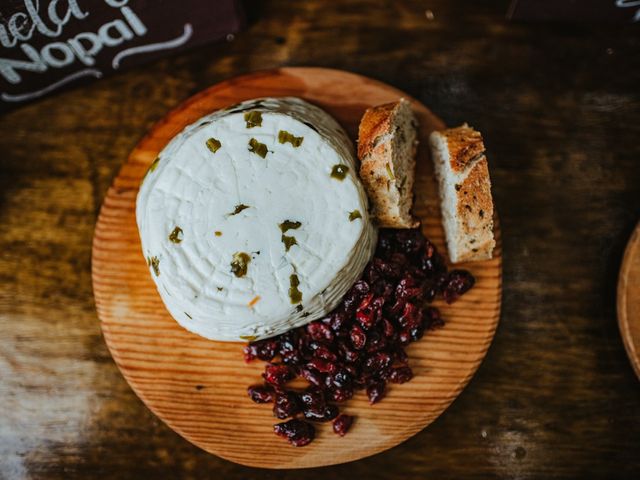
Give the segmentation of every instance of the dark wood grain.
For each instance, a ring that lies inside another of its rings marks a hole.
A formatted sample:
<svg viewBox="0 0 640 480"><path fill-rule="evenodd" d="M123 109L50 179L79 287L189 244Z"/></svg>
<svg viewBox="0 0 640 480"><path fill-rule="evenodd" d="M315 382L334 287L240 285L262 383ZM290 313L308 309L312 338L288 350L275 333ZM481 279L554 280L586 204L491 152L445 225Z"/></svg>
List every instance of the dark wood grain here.
<svg viewBox="0 0 640 480"><path fill-rule="evenodd" d="M506 2L420 1L368 1L330 2L310 0L302 2L261 1L253 25L236 39L134 70L26 107L0 118L0 399L0 478L178 478L273 479L322 478L637 478L640 474L640 386L626 355L617 327L615 307L616 281L624 247L640 215L640 57L638 28L505 23ZM352 70L390 83L424 102L449 125L467 121L485 133L495 195L502 222L504 257L503 319L488 355L469 386L443 415L427 429L391 451L355 463L307 471L270 472L241 467L207 454L186 442L156 419L133 394L113 363L101 336L91 293L90 268L91 241L98 208L124 158L154 122L193 93L222 80L245 72L284 65L316 65ZM433 10L434 20L427 20L425 8Z"/></svg>

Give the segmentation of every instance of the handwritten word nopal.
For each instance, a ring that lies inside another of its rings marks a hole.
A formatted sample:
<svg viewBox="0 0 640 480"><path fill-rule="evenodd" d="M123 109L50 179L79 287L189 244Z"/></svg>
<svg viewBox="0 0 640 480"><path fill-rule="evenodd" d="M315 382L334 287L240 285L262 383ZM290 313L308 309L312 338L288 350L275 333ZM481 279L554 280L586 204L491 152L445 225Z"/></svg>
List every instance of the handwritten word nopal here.
<svg viewBox="0 0 640 480"><path fill-rule="evenodd" d="M13 13L4 23L0 23L0 44L3 48L3 53L0 59L0 74L10 84L19 84L25 72L43 73L51 69L61 69L78 62L86 66L92 66L96 63L95 58L104 48L116 47L135 38L144 36L147 32L145 24L128 5L129 0L103 0L108 6L113 8L116 15L93 32L81 32L70 38L64 38L64 28L70 21L82 21L91 14L85 7L95 5L94 0L81 6L79 0L50 0L49 2L37 0L24 0L24 10ZM37 34L54 40L38 49L29 43Z"/></svg>

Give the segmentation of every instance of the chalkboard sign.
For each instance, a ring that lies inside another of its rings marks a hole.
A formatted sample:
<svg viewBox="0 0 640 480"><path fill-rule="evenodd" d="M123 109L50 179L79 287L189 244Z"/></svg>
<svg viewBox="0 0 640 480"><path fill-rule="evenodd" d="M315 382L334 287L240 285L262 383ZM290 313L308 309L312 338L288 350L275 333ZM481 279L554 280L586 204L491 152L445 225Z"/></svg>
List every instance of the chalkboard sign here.
<svg viewBox="0 0 640 480"><path fill-rule="evenodd" d="M0 0L0 110L5 110L87 79L100 78L112 72L197 45L223 38L240 30L244 25L242 6L238 0Z"/></svg>
<svg viewBox="0 0 640 480"><path fill-rule="evenodd" d="M566 21L609 22L640 22L640 0L513 0L510 7L508 18L515 20Z"/></svg>

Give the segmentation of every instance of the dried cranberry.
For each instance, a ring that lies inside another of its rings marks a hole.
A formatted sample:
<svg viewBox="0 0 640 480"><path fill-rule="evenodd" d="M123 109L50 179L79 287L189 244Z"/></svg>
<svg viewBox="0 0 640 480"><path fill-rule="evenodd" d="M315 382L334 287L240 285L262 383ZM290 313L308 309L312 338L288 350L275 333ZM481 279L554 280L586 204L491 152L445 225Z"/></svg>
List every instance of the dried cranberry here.
<svg viewBox="0 0 640 480"><path fill-rule="evenodd" d="M413 373L410 367L406 366L392 368L389 377L389 381L395 383L399 383L399 384L407 382L413 378Z"/></svg>
<svg viewBox="0 0 640 480"><path fill-rule="evenodd" d="M279 354L283 355L295 351L299 350L300 345L299 340L294 330L286 333L280 336Z"/></svg>
<svg viewBox="0 0 640 480"><path fill-rule="evenodd" d="M369 307L371 303L374 298L374 294L373 293L369 293L363 297L359 305L358 306L358 310L365 309Z"/></svg>
<svg viewBox="0 0 640 480"><path fill-rule="evenodd" d="M366 295L370 292L370 285L366 281L362 280L358 280L352 287L346 295L347 297L351 296L359 301Z"/></svg>
<svg viewBox="0 0 640 480"><path fill-rule="evenodd" d="M347 321L348 317L346 313L342 311L334 311L330 317L330 325L332 329L336 332L340 330Z"/></svg>
<svg viewBox="0 0 640 480"><path fill-rule="evenodd" d="M382 297L375 297L372 301L370 305L374 312L374 322L378 322L382 317L382 310L385 303L385 299Z"/></svg>
<svg viewBox="0 0 640 480"><path fill-rule="evenodd" d="M370 284L372 284L382 277L372 260L366 267L363 274L363 278Z"/></svg>
<svg viewBox="0 0 640 480"><path fill-rule="evenodd" d="M443 297L448 304L452 303L469 290L475 284L475 279L471 274L471 273L465 270L453 270L448 273L444 284L442 287Z"/></svg>
<svg viewBox="0 0 640 480"><path fill-rule="evenodd" d="M341 360L347 364L353 363L357 361L360 357L360 352L352 348L351 343L348 344L344 342L340 342L338 345L339 349L339 355Z"/></svg>
<svg viewBox="0 0 640 480"><path fill-rule="evenodd" d="M423 256L419 257L416 264L417 270L422 276L427 277L432 277L440 274L446 270L443 259L438 253L431 257Z"/></svg>
<svg viewBox="0 0 640 480"><path fill-rule="evenodd" d="M423 337L424 333L424 327L421 325L416 325L418 326L413 326L408 329L411 339L411 341L415 341L414 342L419 340Z"/></svg>
<svg viewBox="0 0 640 480"><path fill-rule="evenodd" d="M324 393L321 389L314 387L310 387L300 394L300 399L304 408L313 408L318 409L322 408L326 405L326 401Z"/></svg>
<svg viewBox="0 0 640 480"><path fill-rule="evenodd" d="M359 375L354 377L354 389L363 389L367 386L368 382L368 378L365 374L361 372Z"/></svg>
<svg viewBox="0 0 640 480"><path fill-rule="evenodd" d="M393 230L385 229L381 229L379 232L378 241L376 251L376 256L382 256L384 257L390 255L396 247L395 236Z"/></svg>
<svg viewBox="0 0 640 480"><path fill-rule="evenodd" d="M301 364L305 359L301 351L297 350L295 351L289 352L283 355L282 356L282 362L288 365L295 366Z"/></svg>
<svg viewBox="0 0 640 480"><path fill-rule="evenodd" d="M327 341L331 342L334 338L334 334L330 327L320 321L316 321L308 324L306 329L311 338L318 341Z"/></svg>
<svg viewBox="0 0 640 480"><path fill-rule="evenodd" d="M368 386L366 390L367 395L369 399L370 404L374 404L378 402L383 398L385 391L385 382L375 382Z"/></svg>
<svg viewBox="0 0 640 480"><path fill-rule="evenodd" d="M444 259L437 251L436 247L432 243L427 240L425 248L424 253L425 258L433 260L434 272L438 273L446 272L446 267Z"/></svg>
<svg viewBox="0 0 640 480"><path fill-rule="evenodd" d="M387 343L386 338L377 331L374 331L369 333L367 341L366 350L369 353L377 352L383 350L387 347Z"/></svg>
<svg viewBox="0 0 640 480"><path fill-rule="evenodd" d="M250 362L256 358L257 358L257 347L253 344L249 344L242 348L244 349L243 350L244 358L246 362Z"/></svg>
<svg viewBox="0 0 640 480"><path fill-rule="evenodd" d="M405 351L402 347L398 347L394 352L394 360L402 364L407 364L408 362L408 357Z"/></svg>
<svg viewBox="0 0 640 480"><path fill-rule="evenodd" d="M343 436L347 433L353 422L353 417L345 414L340 414L333 422L333 430L337 435Z"/></svg>
<svg viewBox="0 0 640 480"><path fill-rule="evenodd" d="M409 329L405 328L399 332L398 336L398 340L401 346L405 346L409 345L412 341L412 336Z"/></svg>
<svg viewBox="0 0 640 480"><path fill-rule="evenodd" d="M395 318L402 314L403 310L404 310L407 303L405 300L400 299L396 299L395 303L387 310L388 314L394 318Z"/></svg>
<svg viewBox="0 0 640 480"><path fill-rule="evenodd" d="M274 400L274 404L273 411L275 416L280 419L290 417L301 411L301 406L297 394L291 391L287 391L283 392L276 392Z"/></svg>
<svg viewBox="0 0 640 480"><path fill-rule="evenodd" d="M388 262L381 259L374 258L374 268L380 272L381 276L390 279L396 280L400 278L402 274L403 267L396 263L389 261Z"/></svg>
<svg viewBox="0 0 640 480"><path fill-rule="evenodd" d="M394 285L390 282L383 279L380 279L373 284L371 290L376 297L381 297L384 301L385 304L390 301L394 293Z"/></svg>
<svg viewBox="0 0 640 480"><path fill-rule="evenodd" d="M422 324L422 309L414 304L410 303L406 303L402 314L398 320L401 326L408 328L411 328Z"/></svg>
<svg viewBox="0 0 640 480"><path fill-rule="evenodd" d="M344 365L344 370L350 375L352 380L359 376L360 374L359 368L355 365L351 364L346 364L348 365Z"/></svg>
<svg viewBox="0 0 640 480"><path fill-rule="evenodd" d="M395 252L390 256L389 260L394 263L401 267L405 267L408 262L408 258L407 257L404 253L399 252Z"/></svg>
<svg viewBox="0 0 640 480"><path fill-rule="evenodd" d="M310 423L296 419L292 419L292 420L274 425L274 431L277 435L288 439L291 444L297 447L305 446L313 440L315 436L315 428Z"/></svg>
<svg viewBox="0 0 640 480"><path fill-rule="evenodd" d="M271 387L264 385L258 386L252 386L248 387L247 391L249 396L253 402L258 403L268 403L273 401L273 390Z"/></svg>
<svg viewBox="0 0 640 480"><path fill-rule="evenodd" d="M324 422L332 420L337 417L339 413L339 409L334 405L327 405L322 408L317 409L313 408L305 409L303 413L306 419L318 422Z"/></svg>
<svg viewBox="0 0 640 480"><path fill-rule="evenodd" d="M384 320L383 318L383 332L384 336L388 339L392 339L394 337L395 333L395 328L392 322L389 320L385 318Z"/></svg>
<svg viewBox="0 0 640 480"><path fill-rule="evenodd" d="M318 386L323 386L325 383L325 375L315 370L307 368L301 368L299 372L301 377L308 381L312 384Z"/></svg>
<svg viewBox="0 0 640 480"><path fill-rule="evenodd" d="M436 285L435 285L431 282L426 282L424 286L423 287L423 298L425 302L431 303L435 299L437 292L438 289Z"/></svg>
<svg viewBox="0 0 640 480"><path fill-rule="evenodd" d="M423 253L426 258L431 258L434 256L439 255L435 246L432 242L427 239L425 239L425 247L423 251Z"/></svg>
<svg viewBox="0 0 640 480"><path fill-rule="evenodd" d="M322 359L317 358L313 358L307 363L307 367L312 368L322 373L333 373L337 370L337 366L334 362L330 362Z"/></svg>
<svg viewBox="0 0 640 480"><path fill-rule="evenodd" d="M363 330L357 325L352 325L351 329L349 334L352 346L357 350L363 349L366 343L367 337Z"/></svg>
<svg viewBox="0 0 640 480"><path fill-rule="evenodd" d="M260 342L258 348L257 356L260 360L267 361L271 361L277 353L280 346L278 341L271 339L267 339Z"/></svg>
<svg viewBox="0 0 640 480"><path fill-rule="evenodd" d="M339 369L335 374L331 374L327 375L325 383L327 387L332 388L350 388L352 384L352 377L346 369Z"/></svg>
<svg viewBox="0 0 640 480"><path fill-rule="evenodd" d="M313 356L317 358L323 359L332 362L337 362L337 356L327 345L316 342L310 342L310 348L313 352Z"/></svg>
<svg viewBox="0 0 640 480"><path fill-rule="evenodd" d="M295 377L292 371L287 365L275 364L268 364L265 368L265 373L264 371L263 376L266 382L276 386L281 386Z"/></svg>
<svg viewBox="0 0 640 480"><path fill-rule="evenodd" d="M352 317L354 314L360 301L360 297L356 296L353 294L347 293L343 299L341 304L339 308L344 312L344 318L346 319ZM329 324L334 331L338 330L342 327L343 323L339 323L336 328L333 323L329 322Z"/></svg>
<svg viewBox="0 0 640 480"><path fill-rule="evenodd" d="M444 272L433 277L432 282L438 292L442 292L447 281L447 274L448 273Z"/></svg>
<svg viewBox="0 0 640 480"><path fill-rule="evenodd" d="M423 290L416 280L411 276L406 276L401 279L396 288L396 295L398 299L406 301L417 299L418 300L422 300L423 296Z"/></svg>
<svg viewBox="0 0 640 480"><path fill-rule="evenodd" d="M388 353L384 352L377 352L368 357L365 361L364 365L365 371L372 373L376 373L381 371L387 368L391 365L392 361L391 357Z"/></svg>
<svg viewBox="0 0 640 480"><path fill-rule="evenodd" d="M353 389L349 388L337 388L331 391L331 396L334 401L338 403L341 403L352 398L353 394Z"/></svg>
<svg viewBox="0 0 640 480"><path fill-rule="evenodd" d="M399 250L408 254L415 254L424 249L426 244L426 239L419 229L408 229L406 230L399 230L396 235L396 241Z"/></svg>
<svg viewBox="0 0 640 480"><path fill-rule="evenodd" d="M425 329L433 329L441 327L444 325L444 321L441 316L440 312L437 308L433 307L429 307L424 310L423 317L423 325Z"/></svg>
<svg viewBox="0 0 640 480"><path fill-rule="evenodd" d="M361 326L364 330L368 330L374 325L375 321L375 311L371 305L367 306L368 307L358 309L356 313L356 319Z"/></svg>
<svg viewBox="0 0 640 480"><path fill-rule="evenodd" d="M275 339L266 339L258 341L249 344L244 347L244 355L247 362L257 358L264 361L271 361L275 356L277 354L280 347L280 342Z"/></svg>

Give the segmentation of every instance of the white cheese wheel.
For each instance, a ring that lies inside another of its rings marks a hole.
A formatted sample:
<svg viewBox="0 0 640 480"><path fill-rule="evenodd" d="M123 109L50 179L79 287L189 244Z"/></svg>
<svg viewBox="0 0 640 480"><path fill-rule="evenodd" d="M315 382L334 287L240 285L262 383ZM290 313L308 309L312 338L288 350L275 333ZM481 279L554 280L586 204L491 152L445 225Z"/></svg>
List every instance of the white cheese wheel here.
<svg viewBox="0 0 640 480"><path fill-rule="evenodd" d="M248 101L209 115L187 127L166 146L149 170L138 194L136 215L144 255L159 293L167 309L181 326L206 338L227 341L267 338L322 317L334 308L361 274L375 247L376 231L369 218L367 198L358 177L352 144L343 129L323 110L297 98L265 98ZM287 220L292 228L282 232L281 225Z"/></svg>

